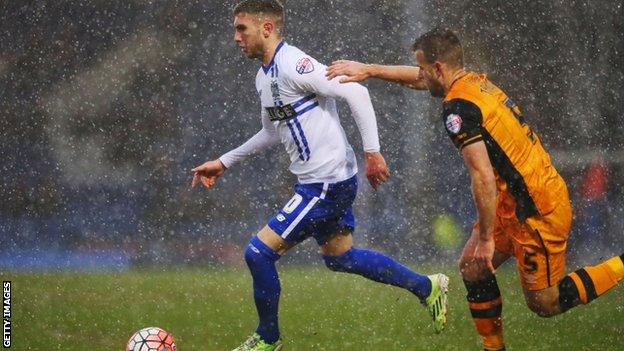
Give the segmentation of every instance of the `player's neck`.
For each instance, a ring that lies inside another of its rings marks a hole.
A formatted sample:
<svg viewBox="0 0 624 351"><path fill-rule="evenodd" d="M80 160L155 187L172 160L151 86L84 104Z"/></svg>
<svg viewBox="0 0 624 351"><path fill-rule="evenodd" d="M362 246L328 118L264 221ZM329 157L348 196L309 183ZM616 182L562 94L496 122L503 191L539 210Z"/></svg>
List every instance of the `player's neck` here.
<svg viewBox="0 0 624 351"><path fill-rule="evenodd" d="M463 68L450 73L448 77L449 77L443 84L445 96L448 93L455 82L466 75L467 73Z"/></svg>
<svg viewBox="0 0 624 351"><path fill-rule="evenodd" d="M263 55L262 60L263 65L265 66L269 65L274 56L278 46L283 39L281 38L272 38L267 41Z"/></svg>

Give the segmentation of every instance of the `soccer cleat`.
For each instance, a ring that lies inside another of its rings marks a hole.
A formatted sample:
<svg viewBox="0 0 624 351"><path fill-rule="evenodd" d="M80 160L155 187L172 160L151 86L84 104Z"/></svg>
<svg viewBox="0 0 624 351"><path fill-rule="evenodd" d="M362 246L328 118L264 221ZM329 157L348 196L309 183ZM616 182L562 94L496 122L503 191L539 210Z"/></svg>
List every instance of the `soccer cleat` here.
<svg viewBox="0 0 624 351"><path fill-rule="evenodd" d="M445 275L440 273L428 276L432 284L431 293L423 302L423 303L427 308L431 317L432 317L434 324L434 329L437 334L443 331L447 323L448 301L448 296L449 278Z"/></svg>
<svg viewBox="0 0 624 351"><path fill-rule="evenodd" d="M278 351L282 350L282 344L281 340L276 341L275 343L269 344L264 341L256 332L250 337L240 346L232 351Z"/></svg>

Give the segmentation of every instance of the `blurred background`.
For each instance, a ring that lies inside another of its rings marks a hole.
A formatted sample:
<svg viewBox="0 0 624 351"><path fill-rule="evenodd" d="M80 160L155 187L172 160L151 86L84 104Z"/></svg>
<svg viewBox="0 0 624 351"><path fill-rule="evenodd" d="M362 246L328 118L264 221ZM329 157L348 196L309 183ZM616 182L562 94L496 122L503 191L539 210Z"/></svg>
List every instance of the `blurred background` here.
<svg viewBox="0 0 624 351"><path fill-rule="evenodd" d="M260 62L247 60L234 45L231 9L236 1L205 1L96 0L90 1L0 1L0 177L0 269L122 269L133 266L166 265L226 265L242 263L242 247L291 196L295 178L287 172L288 160L280 146L229 170L212 190L190 189L190 169L239 145L260 128L259 105L253 81ZM416 37L437 24L454 29L463 41L468 69L485 72L519 104L533 127L540 134L571 191L575 213L570 242L570 257L581 264L621 252L624 229L624 55L624 7L621 1L475 1L369 1L287 0L286 39L326 64L337 58L389 64L413 64L410 46ZM356 206L357 244L380 249L413 264L432 260L453 264L476 216L462 159L445 134L440 118L440 102L424 94L379 81L367 82L378 116L383 152L392 171L392 180L375 193L362 177ZM308 241L285 260L304 263L320 261L314 244ZM342 122L356 150L361 150L360 138L346 105L340 104Z"/></svg>

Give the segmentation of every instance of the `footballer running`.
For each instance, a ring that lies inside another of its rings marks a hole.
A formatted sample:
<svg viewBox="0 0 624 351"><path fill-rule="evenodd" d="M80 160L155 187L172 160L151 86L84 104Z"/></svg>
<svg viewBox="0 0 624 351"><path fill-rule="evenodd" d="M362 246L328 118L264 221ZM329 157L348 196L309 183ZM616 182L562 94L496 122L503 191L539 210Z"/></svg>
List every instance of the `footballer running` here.
<svg viewBox="0 0 624 351"><path fill-rule="evenodd" d="M366 175L371 186L376 190L389 176L388 166L381 154L375 114L367 89L358 83L340 84L339 78L330 80L325 78L326 66L283 40L284 18L283 6L277 0L246 0L234 7L235 41L247 57L260 60L262 64L256 76L256 88L261 100L261 130L242 145L218 158L193 169L193 186L201 182L210 188L225 171L246 158L279 143L283 144L291 162L289 170L298 178L293 197L251 240L243 255L253 278L253 295L259 320L257 330L234 351L276 351L282 349L278 320L278 306L281 287L275 264L286 251L312 236L317 241L325 264L331 271L353 273L378 282L396 286L410 291L426 306L433 320L436 333L442 331L446 325L448 277L442 274L427 276L416 273L381 253L353 246L354 217L352 207L358 188L356 156L340 123L335 99L345 100L349 106L362 138Z"/></svg>

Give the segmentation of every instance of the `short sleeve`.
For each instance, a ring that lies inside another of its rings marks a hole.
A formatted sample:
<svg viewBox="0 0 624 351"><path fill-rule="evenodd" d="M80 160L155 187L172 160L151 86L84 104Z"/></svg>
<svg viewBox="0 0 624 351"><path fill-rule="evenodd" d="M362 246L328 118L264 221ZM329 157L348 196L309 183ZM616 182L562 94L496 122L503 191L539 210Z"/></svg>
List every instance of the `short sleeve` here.
<svg viewBox="0 0 624 351"><path fill-rule="evenodd" d="M455 145L459 150L468 145L483 140L482 135L482 123L483 119L481 111L479 107L470 101L462 99L453 99L448 101L444 102L443 109L443 113L442 117L447 133Z"/></svg>

